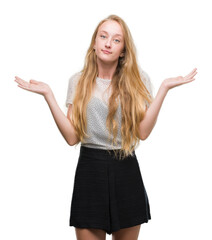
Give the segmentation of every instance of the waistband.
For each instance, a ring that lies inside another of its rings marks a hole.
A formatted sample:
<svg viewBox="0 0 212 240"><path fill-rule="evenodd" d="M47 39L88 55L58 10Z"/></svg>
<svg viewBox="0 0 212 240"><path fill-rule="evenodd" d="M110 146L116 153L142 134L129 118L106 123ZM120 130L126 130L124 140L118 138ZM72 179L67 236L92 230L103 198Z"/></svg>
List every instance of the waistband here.
<svg viewBox="0 0 212 240"><path fill-rule="evenodd" d="M94 159L105 159L105 160L109 158L116 159L114 158L119 158L120 154L119 149L101 149L95 148L86 147L81 145L80 150L80 156L83 157L85 156L86 157ZM131 157L130 155L125 158L134 157L135 157L135 151L133 151ZM115 157L115 153L114 150L116 151L116 155Z"/></svg>

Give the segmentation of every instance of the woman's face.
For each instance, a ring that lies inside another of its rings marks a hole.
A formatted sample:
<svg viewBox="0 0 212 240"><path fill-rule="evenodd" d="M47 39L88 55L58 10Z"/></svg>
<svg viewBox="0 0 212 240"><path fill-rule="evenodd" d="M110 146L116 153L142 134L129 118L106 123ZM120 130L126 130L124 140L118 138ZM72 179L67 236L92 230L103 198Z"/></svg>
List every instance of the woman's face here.
<svg viewBox="0 0 212 240"><path fill-rule="evenodd" d="M124 55L123 51L124 49L124 35L121 27L119 23L113 20L107 20L99 27L95 41L95 43L94 48L98 59L108 63L118 61L119 57L123 57Z"/></svg>

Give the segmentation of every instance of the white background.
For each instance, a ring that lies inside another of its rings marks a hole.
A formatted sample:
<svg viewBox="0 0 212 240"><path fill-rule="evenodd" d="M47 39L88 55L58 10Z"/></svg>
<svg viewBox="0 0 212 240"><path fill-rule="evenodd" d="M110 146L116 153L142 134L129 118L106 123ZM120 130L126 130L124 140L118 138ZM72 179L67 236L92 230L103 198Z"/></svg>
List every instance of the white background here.
<svg viewBox="0 0 212 240"><path fill-rule="evenodd" d="M141 141L136 153L149 198L152 219L141 226L139 239L147 240L212 239L211 226L212 207L211 184L212 180L211 171L211 124L212 120L211 109L211 68L212 44L211 27L212 18L209 0L180 0L176 1L164 0L127 1L115 0L100 1L36 0L8 0L0 2L0 42L0 99L1 122L0 127L1 144L0 177L0 238L5 240L20 239L24 240L51 239L61 239L66 240L75 239L74 227L69 227L69 215L75 171L80 145L75 148L67 145L56 125L47 104L42 96L17 87L14 76L18 76L28 81L32 79L45 82L49 84L61 109L66 113L65 103L69 77L83 67L84 60L93 32L99 21L111 14L117 14L125 20L130 29L136 45L140 66L151 76L155 96L161 83L165 78L186 75L196 67L198 72L195 82L171 89L166 97L160 112L156 126L146 141ZM107 240L112 236L107 235Z"/></svg>

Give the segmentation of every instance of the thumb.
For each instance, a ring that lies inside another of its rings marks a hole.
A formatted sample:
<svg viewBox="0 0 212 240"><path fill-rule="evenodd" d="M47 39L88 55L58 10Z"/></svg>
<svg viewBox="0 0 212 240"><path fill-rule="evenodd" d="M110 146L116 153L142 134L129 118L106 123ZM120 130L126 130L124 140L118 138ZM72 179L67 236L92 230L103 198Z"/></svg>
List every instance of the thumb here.
<svg viewBox="0 0 212 240"><path fill-rule="evenodd" d="M30 82L33 83L38 83L38 81L31 79Z"/></svg>

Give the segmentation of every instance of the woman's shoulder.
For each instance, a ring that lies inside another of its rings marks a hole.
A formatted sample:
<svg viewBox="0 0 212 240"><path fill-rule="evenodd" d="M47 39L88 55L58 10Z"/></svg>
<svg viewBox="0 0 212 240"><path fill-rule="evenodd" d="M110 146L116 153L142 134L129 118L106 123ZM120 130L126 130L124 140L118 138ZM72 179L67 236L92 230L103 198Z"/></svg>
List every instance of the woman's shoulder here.
<svg viewBox="0 0 212 240"><path fill-rule="evenodd" d="M139 66L139 70L141 78L141 79L152 96L153 96L153 87L151 79L148 73L145 71Z"/></svg>
<svg viewBox="0 0 212 240"><path fill-rule="evenodd" d="M77 72L73 74L72 74L70 78L69 79L69 85L72 86L76 86L76 84L77 84L80 77L82 73L81 72Z"/></svg>
<svg viewBox="0 0 212 240"><path fill-rule="evenodd" d="M69 79L70 80L74 81L78 80L82 73L81 74L81 70L80 72L75 72L74 75L73 73Z"/></svg>
<svg viewBox="0 0 212 240"><path fill-rule="evenodd" d="M144 71L139 65L139 71L142 78L143 76L143 78L142 81L143 79L147 81L151 79L150 78L146 71Z"/></svg>

